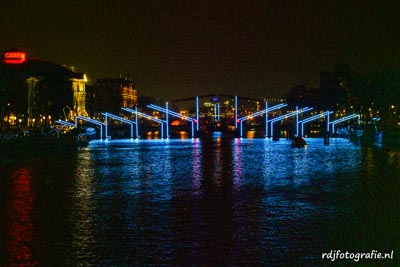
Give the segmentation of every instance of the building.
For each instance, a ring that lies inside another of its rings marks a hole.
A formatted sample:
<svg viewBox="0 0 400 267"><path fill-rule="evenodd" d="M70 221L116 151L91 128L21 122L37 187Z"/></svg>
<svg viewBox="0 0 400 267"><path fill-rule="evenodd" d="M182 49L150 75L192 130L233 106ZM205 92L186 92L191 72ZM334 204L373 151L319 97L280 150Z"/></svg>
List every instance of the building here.
<svg viewBox="0 0 400 267"><path fill-rule="evenodd" d="M52 125L57 119L70 120L76 115L88 116L85 104L86 93L85 86L87 82L86 74L81 73L77 73L65 67L45 60L28 58L27 54L23 51L13 49L4 53L0 65L0 108L1 128L14 127L40 127Z"/></svg>
<svg viewBox="0 0 400 267"><path fill-rule="evenodd" d="M90 106L90 113L94 116L100 116L100 112L109 112L117 114L121 112L121 107L130 108L134 108L137 104L137 91L132 81L125 78L104 78L98 80L95 85L89 88L88 93L88 106Z"/></svg>

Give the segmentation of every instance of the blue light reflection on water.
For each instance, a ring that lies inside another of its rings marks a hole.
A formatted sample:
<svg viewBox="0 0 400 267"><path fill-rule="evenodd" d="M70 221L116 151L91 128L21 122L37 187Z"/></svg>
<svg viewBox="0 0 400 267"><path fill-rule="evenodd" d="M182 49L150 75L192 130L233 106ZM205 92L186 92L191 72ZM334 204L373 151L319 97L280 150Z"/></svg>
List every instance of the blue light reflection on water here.
<svg viewBox="0 0 400 267"><path fill-rule="evenodd" d="M95 247L102 243L109 251L111 244L126 242L129 247L120 247L117 255L111 256L111 262L131 260L139 262L176 261L179 254L187 255L196 262L205 263L200 258L207 259L213 263L220 263L218 255L208 251L210 247L220 255L228 257L234 262L239 256L229 255L233 250L235 254L250 253L240 260L245 263L267 261L268 256L275 256L277 261L283 255L301 255L299 248L310 245L304 235L292 235L316 220L315 216L325 217L334 204L323 197L334 189L338 172L351 179L351 173L361 165L361 148L344 140L325 147L320 139L308 140L309 145L303 149L292 149L288 141L273 142L262 139L231 139L227 141L219 137L207 141L197 139L175 140L108 141L92 143L89 148L80 151L77 170L77 203L86 219L82 221L81 215L72 213L73 221L79 222L75 231L77 238L76 243L81 254L93 260L96 249L84 254L84 247ZM207 227L221 228L218 223L223 223L222 238L215 237L218 233ZM156 253L160 259L151 258L147 253ZM312 249L304 249L308 254L312 257ZM102 240L94 240L92 235L96 236Z"/></svg>
<svg viewBox="0 0 400 267"><path fill-rule="evenodd" d="M321 253L334 249L365 252L374 249L388 250L396 249L400 207L398 199L399 191L400 151L371 146L361 146L342 139L333 139L329 146L323 146L323 139L307 139L308 147L292 149L288 140L274 141L263 139L233 139L215 136L203 139L161 140L127 140L93 142L88 147L62 157L39 158L27 166L16 167L18 172L29 168L29 193L35 196L30 212L32 237L26 241L34 261L47 266L81 266L190 265L206 266L247 265L319 266L327 263L321 261ZM0 202L0 210L4 218L0 225L21 225L25 223L10 207L19 201L25 201L24 194L13 194L14 170L3 184L4 202ZM0 247L5 247L15 254L27 251L14 245L9 232ZM0 254L0 265L16 265L12 257ZM8 227L0 227L1 233L6 233Z"/></svg>

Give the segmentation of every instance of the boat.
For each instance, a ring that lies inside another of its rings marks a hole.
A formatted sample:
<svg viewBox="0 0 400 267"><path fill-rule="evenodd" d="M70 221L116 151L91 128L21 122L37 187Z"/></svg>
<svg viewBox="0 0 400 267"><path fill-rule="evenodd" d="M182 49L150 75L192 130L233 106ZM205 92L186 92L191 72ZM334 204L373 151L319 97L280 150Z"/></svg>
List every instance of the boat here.
<svg viewBox="0 0 400 267"><path fill-rule="evenodd" d="M96 139L97 133L95 128L89 127L87 129L86 127L86 132L85 134L88 142Z"/></svg>
<svg viewBox="0 0 400 267"><path fill-rule="evenodd" d="M294 148L301 148L306 146L307 144L305 140L301 136L297 136L292 139L292 142L291 147Z"/></svg>

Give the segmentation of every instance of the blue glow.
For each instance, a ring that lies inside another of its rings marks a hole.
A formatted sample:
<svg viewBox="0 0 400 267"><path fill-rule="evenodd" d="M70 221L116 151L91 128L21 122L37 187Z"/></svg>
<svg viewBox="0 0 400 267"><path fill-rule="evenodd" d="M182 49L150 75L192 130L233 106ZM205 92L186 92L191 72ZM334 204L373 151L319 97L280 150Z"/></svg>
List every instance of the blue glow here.
<svg viewBox="0 0 400 267"><path fill-rule="evenodd" d="M299 136L298 119L298 114L299 116L298 107L299 106L296 106L296 136Z"/></svg>
<svg viewBox="0 0 400 267"><path fill-rule="evenodd" d="M97 125L100 125L101 126L105 124L101 122L87 117L77 115L75 118L76 119L80 119L88 122L93 123Z"/></svg>
<svg viewBox="0 0 400 267"><path fill-rule="evenodd" d="M259 111L254 113L238 119L238 120L243 121L247 120L252 117L254 118L255 117L265 114L267 112L282 108L283 107L287 106L287 104L279 104L277 105L272 107L266 110Z"/></svg>
<svg viewBox="0 0 400 267"><path fill-rule="evenodd" d="M97 125L100 126L100 139L102 140L103 138L102 133L102 129L105 124L99 121L92 119L91 119L87 117L76 115L75 118L75 123L76 127L75 125L76 128L78 124L78 121L76 120L80 119Z"/></svg>
<svg viewBox="0 0 400 267"><path fill-rule="evenodd" d="M166 113L168 117L168 114L174 116L178 117L185 120L190 121L192 124L192 137L194 137L194 125L195 121L197 124L197 121L190 117L185 116L176 112L166 109L163 108L152 104L151 103L148 107L156 110L162 112ZM167 139L168 137L168 132L167 134ZM168 124L168 122L166 123ZM168 127L168 125L166 126Z"/></svg>
<svg viewBox="0 0 400 267"><path fill-rule="evenodd" d="M216 104L214 104L214 105L214 123L216 120L217 115Z"/></svg>
<svg viewBox="0 0 400 267"><path fill-rule="evenodd" d="M315 120L324 116L328 116L326 115L331 114L334 112L332 111L327 111L322 113L321 113L308 118L304 119L301 121L298 122L301 123L305 123L309 122L313 120Z"/></svg>
<svg viewBox="0 0 400 267"><path fill-rule="evenodd" d="M117 120L122 122L130 124L134 124L135 122L121 117L107 112L103 113L101 113L101 114Z"/></svg>
<svg viewBox="0 0 400 267"><path fill-rule="evenodd" d="M196 129L198 132L199 128L199 98L200 97L196 96Z"/></svg>
<svg viewBox="0 0 400 267"><path fill-rule="evenodd" d="M136 137L138 140L139 136L139 131L138 126L139 128L138 120L137 109L137 105L135 108L136 113L135 115L136 129Z"/></svg>
<svg viewBox="0 0 400 267"><path fill-rule="evenodd" d="M352 114L345 117L341 118L340 118L334 121L330 122L330 124L334 124L333 125L344 121L352 119L356 117L358 117L359 120L360 116L361 115L354 114Z"/></svg>
<svg viewBox="0 0 400 267"><path fill-rule="evenodd" d="M242 138L243 132L243 126L242 122L249 119L250 118L259 116L267 113L270 111L272 111L284 107L288 105L284 103L282 103L267 109L259 111L247 116L241 118L236 121L240 121L240 135ZM268 120L266 120L266 125L268 122Z"/></svg>
<svg viewBox="0 0 400 267"><path fill-rule="evenodd" d="M166 122L164 120L158 119L144 113L142 113L136 110L133 110L129 108L122 108L122 110L123 110L134 113L145 118L152 120L156 122L162 123Z"/></svg>
<svg viewBox="0 0 400 267"><path fill-rule="evenodd" d="M169 127L168 114L169 116L168 111L168 102L166 102L166 111L167 109L166 116L166 138L169 138Z"/></svg>
<svg viewBox="0 0 400 267"><path fill-rule="evenodd" d="M331 125L332 123L332 132L335 133L335 124L343 122L347 120L349 120L357 117L358 119L358 124L360 124L360 115L354 114L350 114L352 115L349 115L345 117L338 119L334 121L330 122ZM329 125L328 123L328 128L329 126Z"/></svg>
<svg viewBox="0 0 400 267"><path fill-rule="evenodd" d="M73 127L76 127L76 125L72 123L66 121L60 120L54 122L62 125Z"/></svg>
<svg viewBox="0 0 400 267"><path fill-rule="evenodd" d="M168 110L164 108L151 104L147 106L150 107L148 108L154 109L161 112L168 113L170 115L184 119L190 121L194 121L194 119L190 117L182 115L182 114L175 112L171 110Z"/></svg>
<svg viewBox="0 0 400 267"><path fill-rule="evenodd" d="M234 117L235 121L235 129L237 129L238 113L237 109L238 107L238 98L239 97L235 96L235 119Z"/></svg>
<svg viewBox="0 0 400 267"><path fill-rule="evenodd" d="M298 122L299 123L301 123L301 136L304 136L304 123L305 123L318 119L322 117L327 116L328 125L327 127L327 131L329 131L329 115L333 113L333 111L325 111L325 112L315 115Z"/></svg>
<svg viewBox="0 0 400 267"><path fill-rule="evenodd" d="M106 122L105 124L106 138L108 137L108 117L109 117L116 120L120 121L124 123L130 124L131 134L131 138L133 138L133 124L137 123L132 121L131 121L116 115L110 113L104 112L106 113L100 113L105 116Z"/></svg>
<svg viewBox="0 0 400 267"><path fill-rule="evenodd" d="M265 124L265 137L268 138L268 101L266 101L265 104L265 113L266 117Z"/></svg>
<svg viewBox="0 0 400 267"><path fill-rule="evenodd" d="M287 118L285 117L290 117L296 115L297 113L301 113L309 111L313 109L314 108L305 107L307 108L304 108L300 110L288 114L282 115L278 117L274 118L268 121L272 122L274 122Z"/></svg>
<svg viewBox="0 0 400 267"><path fill-rule="evenodd" d="M136 137L139 138L138 133L138 126L137 119L138 121L138 116L142 116L143 117L159 123L160 123L161 131L161 136L164 136L163 135L163 124L165 121L158 119L155 118L149 115L142 113L138 111L137 112L137 107L135 107L135 110L128 108L121 108L122 110L133 113L136 115L135 122L136 120ZM162 138L164 137L160 137Z"/></svg>

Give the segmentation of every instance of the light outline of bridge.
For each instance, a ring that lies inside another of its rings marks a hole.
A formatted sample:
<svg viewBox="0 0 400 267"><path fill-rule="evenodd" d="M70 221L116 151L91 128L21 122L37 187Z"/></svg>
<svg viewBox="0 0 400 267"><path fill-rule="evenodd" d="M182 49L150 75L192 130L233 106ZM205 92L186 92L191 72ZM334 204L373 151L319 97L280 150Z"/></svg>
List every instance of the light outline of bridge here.
<svg viewBox="0 0 400 267"><path fill-rule="evenodd" d="M329 132L329 115L335 112L331 111L325 111L311 117L304 119L300 121L298 121L298 124L301 124L301 136L304 136L304 123L307 123L312 121L318 119L322 118L327 117L327 132Z"/></svg>
<svg viewBox="0 0 400 267"><path fill-rule="evenodd" d="M166 123L166 138L169 138L169 130L168 126L169 121L168 117L169 115L178 117L186 120L192 122L192 136L194 139L194 124L196 124L196 129L198 132L200 123L199 120L199 96L180 100L179 101L196 99L196 119L188 116L185 116L170 109L168 109L168 102L166 102L166 109L152 104L148 105L148 107L166 113L166 120L161 120L144 113L138 111L136 105L135 110L128 108L120 108L123 110L135 114L135 121L132 121L107 112L101 114L106 117L106 123L86 117L77 115L75 118L75 124L65 121L59 120L55 122L63 125L77 128L77 118L100 126L100 137L102 140L102 127L106 126L106 139L107 135L108 116L131 125L131 138L133 138L133 129L132 131L133 124L136 124L136 138L140 137L138 133L139 129L138 116L146 118L159 123L161 128L161 138L164 138L163 122ZM320 114L309 118L304 119L301 121L297 120L300 113L312 110L312 108L306 107L300 110L299 111L296 105L296 111L270 119L268 117L268 112L288 106L286 103L281 103L271 107L268 107L268 101L265 102L265 109L259 111L249 115L244 116L240 118L237 117L238 96L224 95L225 96L234 98L235 112L235 129L238 129L238 122L240 122L240 138L243 134L243 121L262 115L266 115L265 123L266 131L266 138L268 138L268 123L271 122L271 135L273 135L273 123L280 120L296 115L296 134L299 135L298 127L301 122L302 126L302 136L304 133L303 124L312 120L313 119L317 119ZM329 114L334 113L330 111L328 113L326 112L320 113L328 116L327 131L329 131L329 125L332 124L333 132L335 124L357 117L360 121L360 115L354 114L329 122ZM205 96L213 96L212 94ZM260 101L256 99L250 99L254 100Z"/></svg>
<svg viewBox="0 0 400 267"><path fill-rule="evenodd" d="M137 107L136 106L135 110L128 108L121 108L122 110L133 113L136 115L136 119L139 116L144 117L144 118L152 120L152 121L160 123L160 127L161 139L165 138L163 136L163 134L164 130L163 123L167 122L164 120L158 119L154 117L144 113L137 111ZM138 127L138 124L137 125Z"/></svg>
<svg viewBox="0 0 400 267"><path fill-rule="evenodd" d="M168 117L169 115L183 119L188 121L191 122L192 126L192 138L196 137L195 136L194 129L194 123L198 124L198 122L197 120L168 109L168 101L167 103L166 101L166 106L167 108L163 108L159 106L152 104L146 106L148 107L155 110L160 112L164 112L166 115L166 120L165 120L167 125L166 128L166 133L168 139L169 137L169 132Z"/></svg>
<svg viewBox="0 0 400 267"><path fill-rule="evenodd" d="M276 117L268 121L271 122L271 135L273 138L273 123L277 121L279 121L285 119L289 117L296 116L296 134L298 137L298 115L301 113L313 110L313 108L307 107L303 108L299 110L297 106L296 107L296 111Z"/></svg>
<svg viewBox="0 0 400 267"><path fill-rule="evenodd" d="M100 113L105 116L105 130L106 140L108 137L108 117L130 125L131 133L131 138L133 138L133 125L137 123L133 121L132 121L116 115L112 114L113 113L103 112L105 113ZM136 129L136 138L138 138L138 132ZM136 124L136 128L137 130L137 126Z"/></svg>
<svg viewBox="0 0 400 267"><path fill-rule="evenodd" d="M335 131L335 124L343 122L349 120L353 119L357 117L358 119L358 126L360 123L360 115L356 114L351 114L342 118L340 118L329 123L330 124L332 124L332 132L334 135Z"/></svg>

